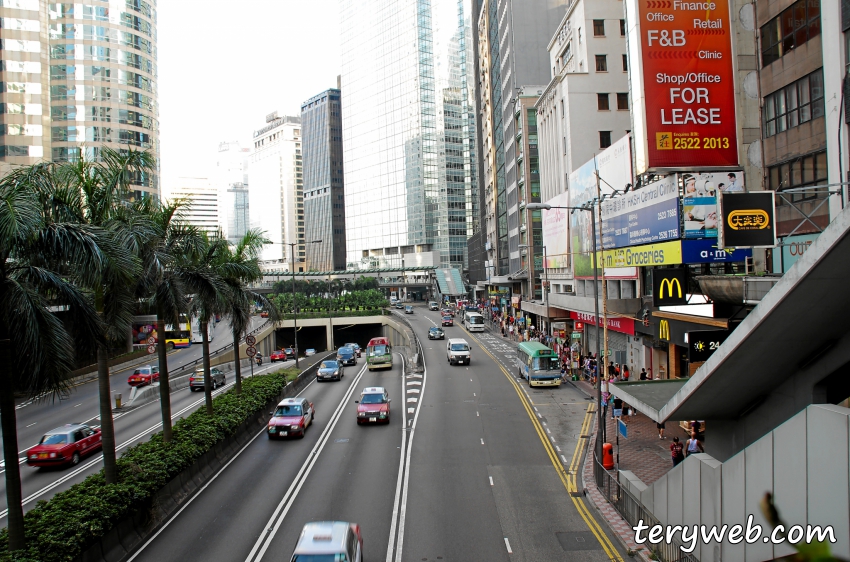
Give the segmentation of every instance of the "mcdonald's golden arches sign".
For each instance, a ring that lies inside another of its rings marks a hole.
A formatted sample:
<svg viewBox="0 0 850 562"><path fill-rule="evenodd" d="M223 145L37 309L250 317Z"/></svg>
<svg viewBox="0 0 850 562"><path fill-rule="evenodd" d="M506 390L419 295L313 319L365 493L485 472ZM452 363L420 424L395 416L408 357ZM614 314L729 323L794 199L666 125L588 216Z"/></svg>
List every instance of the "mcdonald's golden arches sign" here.
<svg viewBox="0 0 850 562"><path fill-rule="evenodd" d="M655 307L687 304L687 277L685 269L675 268L653 269L653 303Z"/></svg>

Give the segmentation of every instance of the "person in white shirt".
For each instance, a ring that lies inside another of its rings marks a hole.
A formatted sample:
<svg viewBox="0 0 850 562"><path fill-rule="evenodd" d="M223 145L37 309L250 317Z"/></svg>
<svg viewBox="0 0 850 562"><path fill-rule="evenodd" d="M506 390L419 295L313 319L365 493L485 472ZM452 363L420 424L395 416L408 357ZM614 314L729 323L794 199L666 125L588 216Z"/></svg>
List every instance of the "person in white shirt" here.
<svg viewBox="0 0 850 562"><path fill-rule="evenodd" d="M730 172L729 174L728 172L729 184L722 190L727 193L734 192L743 192L744 190L740 182L739 181L736 173Z"/></svg>

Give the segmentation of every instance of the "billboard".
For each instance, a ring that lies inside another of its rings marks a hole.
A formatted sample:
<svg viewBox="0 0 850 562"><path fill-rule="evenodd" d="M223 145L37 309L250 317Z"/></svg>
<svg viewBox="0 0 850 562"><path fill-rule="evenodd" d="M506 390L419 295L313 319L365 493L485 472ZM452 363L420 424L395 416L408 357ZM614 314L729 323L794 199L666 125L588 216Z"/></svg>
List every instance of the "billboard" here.
<svg viewBox="0 0 850 562"><path fill-rule="evenodd" d="M606 277L608 277L608 268L639 267L666 265L676 265L682 263L682 241L677 240L668 242L631 247L620 249L606 250L600 254L606 268Z"/></svg>
<svg viewBox="0 0 850 562"><path fill-rule="evenodd" d="M720 198L720 213L722 220L720 224L718 240L720 248L733 247L776 247L775 202L775 191L760 191L751 193L723 193Z"/></svg>
<svg viewBox="0 0 850 562"><path fill-rule="evenodd" d="M686 333L686 340L688 343L688 362L693 363L707 361L710 356L718 349L727 338L730 333L730 330L701 330L699 331L691 331Z"/></svg>
<svg viewBox="0 0 850 562"><path fill-rule="evenodd" d="M678 239L680 235L679 192L676 174L672 174L643 188L620 197L604 201L601 205L602 229L602 247L606 249L619 248Z"/></svg>
<svg viewBox="0 0 850 562"><path fill-rule="evenodd" d="M630 26L627 33L632 91L632 107L637 109L634 123L636 174L642 174L648 170L739 166L735 98L735 81L731 40L734 32L731 24L729 0L713 0L709 2L671 2L644 0L626 0L626 18Z"/></svg>
<svg viewBox="0 0 850 562"><path fill-rule="evenodd" d="M543 245L547 248L545 268L563 268L568 267L569 263L568 232L569 210L564 209L541 210ZM569 206L569 193L562 193L546 202L554 207ZM582 210L581 214L590 214Z"/></svg>
<svg viewBox="0 0 850 562"><path fill-rule="evenodd" d="M781 239L781 253L778 257L774 252L773 263L773 273L786 273L796 261L801 258L815 240L819 237L820 233L809 233L809 234L786 236Z"/></svg>
<svg viewBox="0 0 850 562"><path fill-rule="evenodd" d="M752 250L743 248L729 248L723 249L718 247L718 240L715 238L706 238L702 239L688 239L682 240L682 263L688 264L709 263L725 263L742 262L752 256Z"/></svg>
<svg viewBox="0 0 850 562"><path fill-rule="evenodd" d="M680 268L660 268L652 271L653 289L653 306L657 307L666 306L684 305L688 304L687 293L687 270Z"/></svg>
<svg viewBox="0 0 850 562"><path fill-rule="evenodd" d="M717 238L718 216L717 197L719 193L743 192L743 171L738 171L712 173L689 173L681 174L684 195L683 200L683 217L684 221L683 238Z"/></svg>

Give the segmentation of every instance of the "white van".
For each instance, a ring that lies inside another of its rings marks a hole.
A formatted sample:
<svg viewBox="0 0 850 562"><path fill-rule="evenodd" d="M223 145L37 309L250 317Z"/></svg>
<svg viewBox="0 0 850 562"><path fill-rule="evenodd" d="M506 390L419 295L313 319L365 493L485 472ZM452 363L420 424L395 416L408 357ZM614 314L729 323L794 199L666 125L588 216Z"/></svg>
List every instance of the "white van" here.
<svg viewBox="0 0 850 562"><path fill-rule="evenodd" d="M461 338L450 338L447 343L447 361L451 364L470 364L471 358L470 346L466 340Z"/></svg>
<svg viewBox="0 0 850 562"><path fill-rule="evenodd" d="M337 560L349 562L363 562L363 543L359 525L352 523L336 521L306 523L304 526L292 557L292 561L303 560Z"/></svg>

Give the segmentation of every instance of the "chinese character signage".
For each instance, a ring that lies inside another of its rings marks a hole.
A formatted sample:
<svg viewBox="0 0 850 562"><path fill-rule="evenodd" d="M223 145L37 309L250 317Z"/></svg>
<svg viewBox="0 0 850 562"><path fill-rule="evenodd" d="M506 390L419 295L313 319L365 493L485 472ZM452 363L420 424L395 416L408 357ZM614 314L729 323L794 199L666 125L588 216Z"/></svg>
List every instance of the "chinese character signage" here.
<svg viewBox="0 0 850 562"><path fill-rule="evenodd" d="M714 0L707 2L628 0L627 5L627 19L631 26L628 32L629 42L630 73L633 86L633 108L645 108L635 120L636 160L636 174L661 168L738 167L738 146L735 107L735 81L733 68L732 35L729 0Z"/></svg>
<svg viewBox="0 0 850 562"><path fill-rule="evenodd" d="M734 247L776 247L775 217L775 193L770 190L750 193L723 193L720 199L720 209L722 219L719 230L719 247L723 248Z"/></svg>

